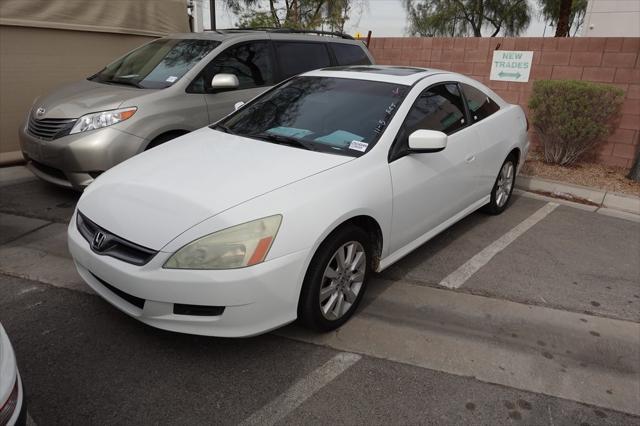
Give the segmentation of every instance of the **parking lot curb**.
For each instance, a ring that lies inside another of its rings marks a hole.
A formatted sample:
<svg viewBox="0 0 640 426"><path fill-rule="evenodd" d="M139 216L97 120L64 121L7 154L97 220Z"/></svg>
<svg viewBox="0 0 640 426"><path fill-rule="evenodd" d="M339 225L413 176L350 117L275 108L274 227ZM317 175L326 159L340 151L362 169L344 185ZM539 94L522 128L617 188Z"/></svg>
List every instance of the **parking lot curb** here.
<svg viewBox="0 0 640 426"><path fill-rule="evenodd" d="M34 175L27 169L22 166L9 166L5 167L0 167L0 187L18 184L35 179Z"/></svg>
<svg viewBox="0 0 640 426"><path fill-rule="evenodd" d="M0 153L0 167L4 167L24 164L26 162L21 152L22 151L14 151L12 152Z"/></svg>
<svg viewBox="0 0 640 426"><path fill-rule="evenodd" d="M600 208L604 208L614 210L640 215L640 197L625 194L621 194L593 188L560 182L542 178L520 175L516 181L516 188L553 197L590 205Z"/></svg>
<svg viewBox="0 0 640 426"><path fill-rule="evenodd" d="M602 206L606 208L614 209L637 214L640 214L640 198L638 197L629 196L625 194L620 194L609 192L605 194Z"/></svg>

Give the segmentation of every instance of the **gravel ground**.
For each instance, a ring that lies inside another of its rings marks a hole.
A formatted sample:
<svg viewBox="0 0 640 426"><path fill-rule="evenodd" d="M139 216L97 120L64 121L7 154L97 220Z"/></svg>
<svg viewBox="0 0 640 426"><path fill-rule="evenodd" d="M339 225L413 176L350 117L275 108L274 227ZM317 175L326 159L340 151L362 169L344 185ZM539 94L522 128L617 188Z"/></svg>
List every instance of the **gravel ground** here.
<svg viewBox="0 0 640 426"><path fill-rule="evenodd" d="M627 170L623 168L606 166L592 163L585 163L570 167L566 167L544 163L542 152L530 152L530 153L522 169L522 174L528 176L532 176L565 182L573 184L597 188L605 190L633 195L640 196L640 182L635 182L626 178Z"/></svg>

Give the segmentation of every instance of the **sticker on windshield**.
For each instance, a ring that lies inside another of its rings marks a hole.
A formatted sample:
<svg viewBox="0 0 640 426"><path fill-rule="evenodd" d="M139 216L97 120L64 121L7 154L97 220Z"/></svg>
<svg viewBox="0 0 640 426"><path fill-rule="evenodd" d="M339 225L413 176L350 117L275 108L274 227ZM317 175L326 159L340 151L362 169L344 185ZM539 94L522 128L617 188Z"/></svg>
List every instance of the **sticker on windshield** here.
<svg viewBox="0 0 640 426"><path fill-rule="evenodd" d="M361 152L365 152L368 146L368 143L363 142L354 140L349 144L349 149L356 150Z"/></svg>
<svg viewBox="0 0 640 426"><path fill-rule="evenodd" d="M169 76L166 80L166 82L173 83L178 80L178 77L174 76Z"/></svg>

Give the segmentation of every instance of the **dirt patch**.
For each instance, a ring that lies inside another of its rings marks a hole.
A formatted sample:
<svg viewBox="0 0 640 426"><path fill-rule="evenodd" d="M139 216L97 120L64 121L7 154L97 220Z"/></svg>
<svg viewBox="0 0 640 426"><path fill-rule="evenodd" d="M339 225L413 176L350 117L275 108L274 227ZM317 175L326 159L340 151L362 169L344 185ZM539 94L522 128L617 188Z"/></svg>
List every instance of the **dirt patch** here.
<svg viewBox="0 0 640 426"><path fill-rule="evenodd" d="M524 175L543 178L615 192L633 195L640 196L640 182L635 182L626 178L627 170L623 168L607 166L591 163L585 163L570 167L566 167L544 163L542 152L529 152L528 157L520 172Z"/></svg>
<svg viewBox="0 0 640 426"><path fill-rule="evenodd" d="M530 192L549 197L554 198L561 199L577 203L598 207L600 207L600 204L591 201L587 199L575 196L571 194L554 192L543 191L533 190L527 190Z"/></svg>

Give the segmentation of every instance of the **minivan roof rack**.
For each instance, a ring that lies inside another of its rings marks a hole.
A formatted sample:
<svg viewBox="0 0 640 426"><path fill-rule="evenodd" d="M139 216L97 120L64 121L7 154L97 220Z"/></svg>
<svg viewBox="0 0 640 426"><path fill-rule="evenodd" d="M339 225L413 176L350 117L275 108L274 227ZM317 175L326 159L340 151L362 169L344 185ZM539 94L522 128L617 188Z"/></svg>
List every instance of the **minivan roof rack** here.
<svg viewBox="0 0 640 426"><path fill-rule="evenodd" d="M352 36L344 33L318 30L309 30L301 29L285 28L263 27L255 27L251 28L235 28L221 29L217 31L229 32L258 31L272 32L275 33L285 33L308 34L314 34L332 36L341 38L345 39L354 40Z"/></svg>

